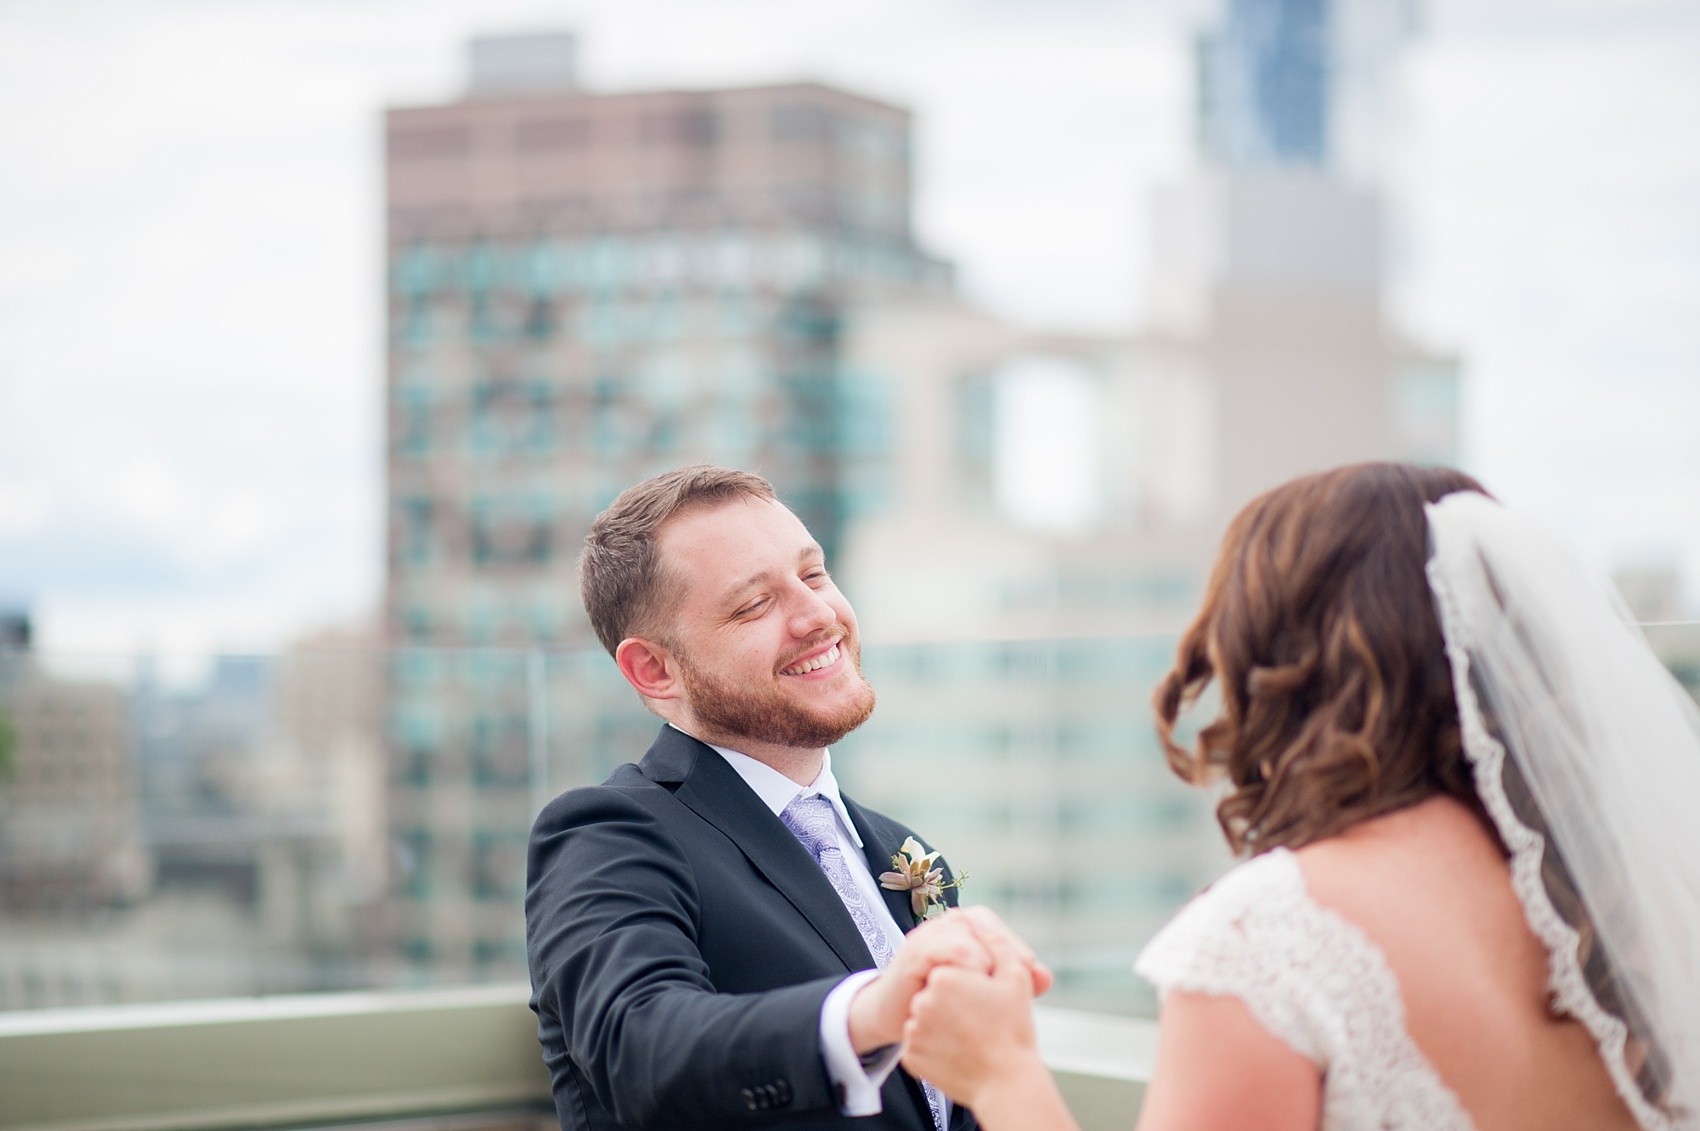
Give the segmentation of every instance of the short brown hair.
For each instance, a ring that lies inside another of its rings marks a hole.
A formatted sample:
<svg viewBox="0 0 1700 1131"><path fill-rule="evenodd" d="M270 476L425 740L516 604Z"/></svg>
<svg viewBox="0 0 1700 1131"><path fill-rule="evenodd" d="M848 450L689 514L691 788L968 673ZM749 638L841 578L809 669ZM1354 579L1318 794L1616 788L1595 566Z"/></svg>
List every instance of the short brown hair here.
<svg viewBox="0 0 1700 1131"><path fill-rule="evenodd" d="M1425 504L1462 489L1487 494L1472 477L1451 469L1373 462L1296 479L1255 499L1234 518L1212 571L1202 609L1179 643L1176 663L1154 693L1159 736L1172 770L1197 785L1224 771L1230 788L1216 811L1223 830L1235 851L1301 846L1344 831L1358 822L1445 793L1483 813L1462 748L1451 672L1425 571L1428 548ZM1223 708L1189 751L1172 740L1177 716L1215 679Z"/></svg>
<svg viewBox="0 0 1700 1131"><path fill-rule="evenodd" d="M662 573L655 545L657 533L670 518L685 510L745 497L776 501L775 491L767 480L753 473L702 464L675 468L627 488L594 520L579 560L580 596L597 637L612 656L623 639L637 633L658 631L654 622L661 609Z"/></svg>

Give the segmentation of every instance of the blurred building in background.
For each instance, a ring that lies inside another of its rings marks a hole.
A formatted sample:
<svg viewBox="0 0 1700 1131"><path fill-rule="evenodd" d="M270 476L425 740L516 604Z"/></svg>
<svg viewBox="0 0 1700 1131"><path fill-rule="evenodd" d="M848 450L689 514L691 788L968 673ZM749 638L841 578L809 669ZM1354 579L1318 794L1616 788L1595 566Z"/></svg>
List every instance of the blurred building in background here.
<svg viewBox="0 0 1700 1131"><path fill-rule="evenodd" d="M700 461L759 468L833 553L847 524L890 490L883 410L843 366L845 327L856 305L880 296L920 296L950 289L951 269L916 246L910 226L910 122L906 110L819 85L596 95L576 86L570 36L548 35L475 41L469 92L453 104L391 110L386 119L389 296L387 633L396 643L526 647L592 643L575 594L574 561L590 521L622 488L666 467ZM507 832L529 821L526 671L446 674L426 665L399 663L390 671L389 712L396 753L389 806L402 880L394 927L401 950L418 960L511 970L523 958L513 891L524 848Z"/></svg>
<svg viewBox="0 0 1700 1131"><path fill-rule="evenodd" d="M1384 88L1399 49L1415 28L1413 0L1232 0L1220 25L1201 37L1197 76L1200 167L1193 176L1159 191L1153 209L1155 253L1147 324L1185 376L1210 390L1213 456L1198 471L1215 497L1203 515L1216 526L1255 493L1307 470L1366 459L1457 461L1457 366L1454 359L1422 350L1384 321L1388 217L1375 181L1380 140L1387 127Z"/></svg>
<svg viewBox="0 0 1700 1131"><path fill-rule="evenodd" d="M156 657L38 657L24 631L0 649L0 1009L305 990L370 985L385 856L378 662L370 635L315 635L275 656L218 656L199 677L166 676Z"/></svg>
<svg viewBox="0 0 1700 1131"><path fill-rule="evenodd" d="M850 341L862 377L894 390L898 488L887 507L852 524L845 569L873 638L944 639L1123 634L1176 629L1195 605L1205 566L1227 518L1255 494L1303 472L1374 458L1450 464L1458 459L1458 363L1406 339L1384 319L1386 216L1372 179L1374 130L1387 70L1413 22L1405 0L1235 2L1201 39L1197 72L1199 164L1193 175L1161 189L1152 203L1154 257L1143 329L1132 335L1092 337L1020 331L944 297L865 310Z"/></svg>
<svg viewBox="0 0 1700 1131"><path fill-rule="evenodd" d="M382 956L381 919L388 858L385 749L382 740L382 662L374 635L367 627L315 631L293 641L278 658L273 689L275 730L257 765L254 793L272 829L263 866L257 911L265 922L267 934L320 968L314 977L342 984L358 984L360 964Z"/></svg>
<svg viewBox="0 0 1700 1131"><path fill-rule="evenodd" d="M258 898L262 857L268 834L258 789L261 759L275 729L273 702L276 660L269 656L221 656L214 659L204 679L186 685L166 678L156 657L142 657L130 705L145 838L159 884L176 889L221 893L246 906Z"/></svg>
<svg viewBox="0 0 1700 1131"><path fill-rule="evenodd" d="M124 904L142 894L151 882L151 862L143 847L138 791L126 700L119 689L95 682L57 678L41 670L32 651L28 616L8 616L0 649L0 912L8 917L95 911Z"/></svg>

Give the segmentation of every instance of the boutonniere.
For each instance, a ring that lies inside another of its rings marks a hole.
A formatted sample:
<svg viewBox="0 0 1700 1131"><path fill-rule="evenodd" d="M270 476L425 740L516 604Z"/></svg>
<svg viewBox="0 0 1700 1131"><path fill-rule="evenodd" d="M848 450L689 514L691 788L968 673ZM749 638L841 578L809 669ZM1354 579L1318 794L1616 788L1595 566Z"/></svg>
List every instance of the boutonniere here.
<svg viewBox="0 0 1700 1131"><path fill-rule="evenodd" d="M944 882L943 869L935 866L942 853L936 852L927 853L912 835L891 858L894 871L881 874L879 884L889 891L909 891L911 908L917 923L943 913L947 908L943 898L944 892L951 888L960 888L967 877L965 873L949 883Z"/></svg>

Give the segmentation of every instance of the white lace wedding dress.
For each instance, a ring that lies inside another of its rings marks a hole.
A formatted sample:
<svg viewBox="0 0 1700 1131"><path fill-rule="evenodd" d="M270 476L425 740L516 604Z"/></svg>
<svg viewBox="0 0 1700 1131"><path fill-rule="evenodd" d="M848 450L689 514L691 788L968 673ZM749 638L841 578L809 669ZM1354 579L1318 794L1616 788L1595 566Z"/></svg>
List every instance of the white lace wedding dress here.
<svg viewBox="0 0 1700 1131"><path fill-rule="evenodd" d="M1239 998L1263 1027L1322 1070L1324 1081L1322 1131L1474 1131L1470 1118L1407 1033L1398 982L1379 948L1354 924L1310 899L1295 854L1279 847L1237 866L1184 908L1145 948L1135 970L1164 993L1173 990Z"/></svg>

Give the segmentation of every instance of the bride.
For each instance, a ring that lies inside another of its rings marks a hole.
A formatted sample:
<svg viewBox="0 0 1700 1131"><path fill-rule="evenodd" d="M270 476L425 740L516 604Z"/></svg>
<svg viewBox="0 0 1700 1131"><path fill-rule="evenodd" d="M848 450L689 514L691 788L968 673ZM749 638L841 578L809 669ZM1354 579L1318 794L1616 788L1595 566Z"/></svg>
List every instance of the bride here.
<svg viewBox="0 0 1700 1131"><path fill-rule="evenodd" d="M1654 659L1607 589L1540 528L1491 500L1474 480L1456 471L1371 463L1295 480L1253 501L1230 525L1200 612L1155 696L1159 732L1174 771L1191 783L1224 785L1217 816L1232 847L1250 857L1189 904L1145 949L1136 967L1162 994L1158 1056L1140 1111L1140 1131L1216 1128L1314 1129L1700 1129L1700 714ZM972 1108L988 1131L1074 1126L1035 1048L1026 967L989 916L983 938L999 960L991 974L941 967L911 1005L904 1064ZM1223 707L1189 750L1173 738L1178 716L1214 681Z"/></svg>

